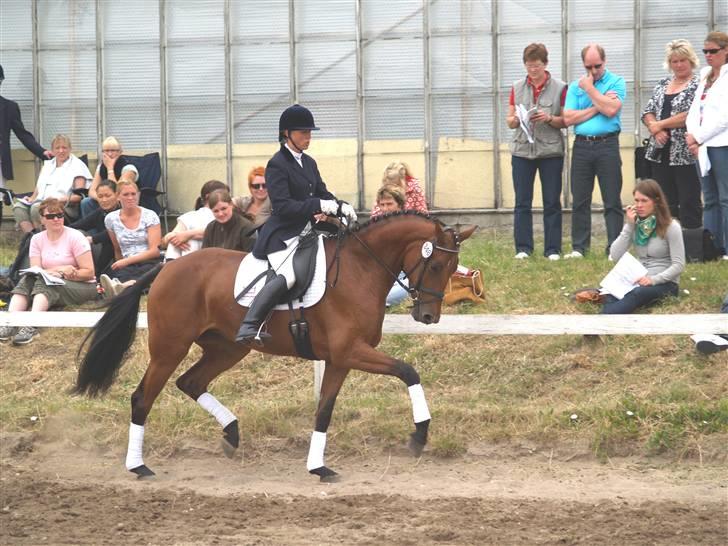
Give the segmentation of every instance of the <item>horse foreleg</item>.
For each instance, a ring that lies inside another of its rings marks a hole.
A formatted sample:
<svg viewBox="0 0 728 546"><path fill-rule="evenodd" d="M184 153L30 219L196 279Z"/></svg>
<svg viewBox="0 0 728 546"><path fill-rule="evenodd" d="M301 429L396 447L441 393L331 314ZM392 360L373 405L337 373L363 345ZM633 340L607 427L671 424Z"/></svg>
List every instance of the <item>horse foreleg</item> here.
<svg viewBox="0 0 728 546"><path fill-rule="evenodd" d="M416 457L420 456L427 442L429 425L431 417L420 380L419 375L412 365L388 356L367 345L359 344L351 353L348 363L352 368L372 373L395 376L401 380L407 385L412 407L415 430L410 436L409 449Z"/></svg>
<svg viewBox="0 0 728 546"><path fill-rule="evenodd" d="M251 350L247 347L228 341L217 335L211 335L197 341L203 349L203 355L194 365L177 379L177 387L190 397L215 418L223 429L223 437L221 444L225 455L231 459L239 446L239 430L237 417L211 394L207 390L210 382L222 373L231 368Z"/></svg>
<svg viewBox="0 0 728 546"><path fill-rule="evenodd" d="M326 361L326 365L323 378L319 403L316 416L315 429L312 433L307 461L307 468L310 473L319 476L321 482L333 482L338 480L338 474L324 465L324 459L327 429L330 423L337 396L349 370L332 366L330 361Z"/></svg>

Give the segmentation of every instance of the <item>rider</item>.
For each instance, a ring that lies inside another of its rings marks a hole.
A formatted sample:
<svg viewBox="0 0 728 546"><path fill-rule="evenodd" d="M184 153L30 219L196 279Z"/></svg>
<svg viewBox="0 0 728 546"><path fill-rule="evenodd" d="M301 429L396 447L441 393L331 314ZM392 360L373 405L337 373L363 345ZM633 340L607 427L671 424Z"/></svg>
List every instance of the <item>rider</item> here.
<svg viewBox="0 0 728 546"><path fill-rule="evenodd" d="M272 215L261 227L253 249L254 256L259 259L267 259L276 275L269 279L253 300L236 336L236 342L248 343L254 340L259 342L272 336L259 330L270 311L296 281L293 266L293 253L300 237L312 230L312 221L324 220L326 215L342 215L352 224L357 218L354 208L349 204L339 200L328 190L319 173L315 160L304 152L310 145L311 131L317 130L312 113L305 107L295 104L284 110L279 121L279 140L281 147L269 161L265 170L265 180L272 207Z"/></svg>

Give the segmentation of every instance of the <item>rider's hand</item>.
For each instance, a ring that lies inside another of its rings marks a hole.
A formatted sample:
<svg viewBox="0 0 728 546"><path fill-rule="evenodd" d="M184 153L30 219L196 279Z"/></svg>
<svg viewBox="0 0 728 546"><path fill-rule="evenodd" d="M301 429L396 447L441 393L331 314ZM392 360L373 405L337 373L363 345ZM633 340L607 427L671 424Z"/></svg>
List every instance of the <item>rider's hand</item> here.
<svg viewBox="0 0 728 546"><path fill-rule="evenodd" d="M334 200L320 200L320 207L322 212L327 215L336 216L338 209L338 203Z"/></svg>
<svg viewBox="0 0 728 546"><path fill-rule="evenodd" d="M342 201L341 208L341 213L347 220L349 224L353 223L357 221L357 215L354 208L348 203Z"/></svg>

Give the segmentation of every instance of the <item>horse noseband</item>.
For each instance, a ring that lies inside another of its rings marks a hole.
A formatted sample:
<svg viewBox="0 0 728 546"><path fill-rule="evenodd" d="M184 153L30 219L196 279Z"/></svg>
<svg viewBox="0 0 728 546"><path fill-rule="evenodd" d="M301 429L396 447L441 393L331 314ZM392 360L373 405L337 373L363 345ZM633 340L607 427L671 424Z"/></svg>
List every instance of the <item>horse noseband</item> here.
<svg viewBox="0 0 728 546"><path fill-rule="evenodd" d="M432 258L436 251L459 254L460 243L457 231L452 228L447 228L444 230L453 234L455 245L454 249L443 247L437 244L437 239L423 243L421 258L415 266L410 272L405 271L406 278L411 279L415 272L422 266L422 270L415 286L407 288L408 293L413 300L414 305L417 307L424 302L420 298L420 293L428 294L440 301L444 299L444 291L437 291L422 286L425 274Z"/></svg>

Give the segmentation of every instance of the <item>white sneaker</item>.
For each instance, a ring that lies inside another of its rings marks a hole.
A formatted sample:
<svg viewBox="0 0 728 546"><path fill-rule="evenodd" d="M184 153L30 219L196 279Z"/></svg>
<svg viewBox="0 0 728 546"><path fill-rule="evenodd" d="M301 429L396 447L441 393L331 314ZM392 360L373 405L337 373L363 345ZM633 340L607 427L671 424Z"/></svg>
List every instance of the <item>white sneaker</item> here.
<svg viewBox="0 0 728 546"><path fill-rule="evenodd" d="M584 257L584 256L581 252L574 250L573 251L564 255L565 260L566 259L579 259Z"/></svg>
<svg viewBox="0 0 728 546"><path fill-rule="evenodd" d="M728 255L723 255L722 258L722 260L728 261Z"/></svg>
<svg viewBox="0 0 728 546"><path fill-rule="evenodd" d="M102 274L99 279L102 287L104 291L103 295L105 299L109 299L115 296L114 292L112 279L106 274Z"/></svg>
<svg viewBox="0 0 728 546"><path fill-rule="evenodd" d="M520 252L515 255L515 259L516 259L520 260L529 258L529 255L525 252Z"/></svg>
<svg viewBox="0 0 728 546"><path fill-rule="evenodd" d="M547 259L551 261L557 261L561 258L559 254L554 253L547 256Z"/></svg>

